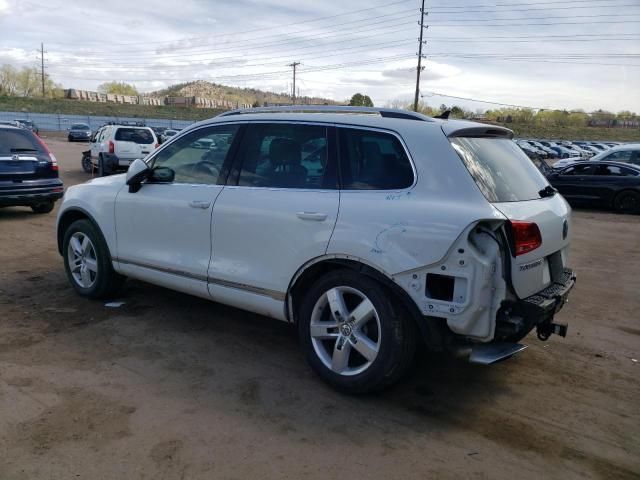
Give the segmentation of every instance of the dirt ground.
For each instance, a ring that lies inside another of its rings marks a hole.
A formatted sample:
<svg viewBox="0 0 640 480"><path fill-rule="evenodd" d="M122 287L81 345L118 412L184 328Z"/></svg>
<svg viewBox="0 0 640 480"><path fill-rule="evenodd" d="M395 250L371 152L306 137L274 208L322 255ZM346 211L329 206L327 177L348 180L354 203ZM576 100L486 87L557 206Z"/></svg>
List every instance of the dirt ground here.
<svg viewBox="0 0 640 480"><path fill-rule="evenodd" d="M279 322L139 282L130 282L122 298L126 303L118 309L78 297L67 283L54 238L55 213L38 216L23 208L0 209L0 479L224 479L270 478L537 479L640 479L640 332L640 217L588 211L575 211L572 263L578 273L578 283L559 319L570 323L568 338L540 342L531 334L526 340L530 348L514 359L489 367L476 366L437 355L421 355L410 377L391 390L375 396L349 397L330 390L310 371L299 352L294 329ZM66 187L89 178L80 168L80 152L86 145L51 140Z"/></svg>

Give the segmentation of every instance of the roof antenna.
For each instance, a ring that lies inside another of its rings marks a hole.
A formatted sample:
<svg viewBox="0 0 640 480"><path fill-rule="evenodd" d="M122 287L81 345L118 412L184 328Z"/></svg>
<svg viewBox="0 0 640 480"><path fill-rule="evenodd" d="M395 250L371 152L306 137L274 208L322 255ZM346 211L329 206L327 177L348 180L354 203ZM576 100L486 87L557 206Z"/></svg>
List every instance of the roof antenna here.
<svg viewBox="0 0 640 480"><path fill-rule="evenodd" d="M440 119L444 119L446 120L448 119L450 114L451 114L451 110L445 110L445 111L440 114L432 118Z"/></svg>

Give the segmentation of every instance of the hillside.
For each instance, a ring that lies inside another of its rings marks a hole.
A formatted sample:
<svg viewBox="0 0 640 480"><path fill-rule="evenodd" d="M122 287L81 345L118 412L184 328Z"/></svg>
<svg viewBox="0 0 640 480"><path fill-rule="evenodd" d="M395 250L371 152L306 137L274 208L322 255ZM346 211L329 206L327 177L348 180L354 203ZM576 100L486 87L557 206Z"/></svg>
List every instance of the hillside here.
<svg viewBox="0 0 640 480"><path fill-rule="evenodd" d="M223 110L216 109L186 108L182 107L166 106L133 105L110 103L98 103L64 99L48 99L24 97L12 97L0 96L0 111L13 112L50 113L65 115L90 115L116 117L126 117L183 120L190 120L197 121L207 119L220 114Z"/></svg>
<svg viewBox="0 0 640 480"><path fill-rule="evenodd" d="M280 93L270 92L252 88L243 88L233 87L217 84L201 80L192 82L173 85L165 89L148 93L148 95L160 97L169 96L192 96L243 103L251 104L258 103L261 107L264 103L283 104L291 104L291 98L288 93ZM326 104L335 105L341 103L330 99L315 97L310 97L302 96L298 98L297 103L304 104Z"/></svg>

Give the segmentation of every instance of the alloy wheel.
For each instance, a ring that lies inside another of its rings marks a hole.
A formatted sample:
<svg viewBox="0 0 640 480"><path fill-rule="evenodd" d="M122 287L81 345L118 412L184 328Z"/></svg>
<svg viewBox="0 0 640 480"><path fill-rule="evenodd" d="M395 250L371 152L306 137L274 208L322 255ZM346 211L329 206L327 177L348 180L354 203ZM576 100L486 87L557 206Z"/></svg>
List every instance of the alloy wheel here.
<svg viewBox="0 0 640 480"><path fill-rule="evenodd" d="M354 288L345 286L339 286L330 289L320 296L313 309L310 325L310 334L313 347L317 356L327 368L340 375L349 376L356 375L365 371L373 362L379 353L381 342L381 328L380 319L375 307L366 295Z"/></svg>
<svg viewBox="0 0 640 480"><path fill-rule="evenodd" d="M70 272L73 279L79 286L86 289L91 288L97 279L98 271L98 262L95 248L89 237L85 234L81 232L76 232L71 236L68 247L67 254L67 258Z"/></svg>

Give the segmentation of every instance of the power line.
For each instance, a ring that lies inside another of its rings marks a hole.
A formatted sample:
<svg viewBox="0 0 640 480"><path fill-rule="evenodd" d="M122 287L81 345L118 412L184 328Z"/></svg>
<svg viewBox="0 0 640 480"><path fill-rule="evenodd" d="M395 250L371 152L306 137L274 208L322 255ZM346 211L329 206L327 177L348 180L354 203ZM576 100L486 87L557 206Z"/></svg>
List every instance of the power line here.
<svg viewBox="0 0 640 480"><path fill-rule="evenodd" d="M108 44L111 46L127 46L145 44L143 45L156 44L170 44L182 41L189 41L201 39L211 39L231 35L241 35L261 31L278 29L282 27L282 25L276 25L278 26L267 27L263 27L237 32L233 32L229 34L223 34L212 36L189 37L180 39L150 42L113 43ZM368 11L408 2L410 0L399 0L389 3L387 3L363 9L358 9L338 14L310 19L291 23L287 23L286 27L321 21L334 18L356 14L360 14L363 12ZM104 42L95 42L101 44ZM60 46L65 44L56 44Z"/></svg>

